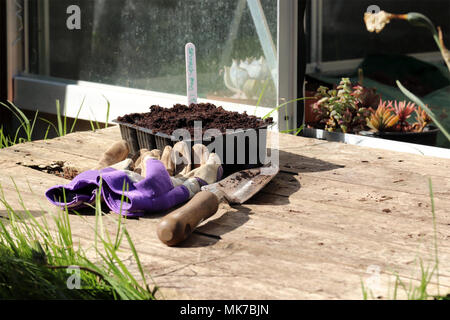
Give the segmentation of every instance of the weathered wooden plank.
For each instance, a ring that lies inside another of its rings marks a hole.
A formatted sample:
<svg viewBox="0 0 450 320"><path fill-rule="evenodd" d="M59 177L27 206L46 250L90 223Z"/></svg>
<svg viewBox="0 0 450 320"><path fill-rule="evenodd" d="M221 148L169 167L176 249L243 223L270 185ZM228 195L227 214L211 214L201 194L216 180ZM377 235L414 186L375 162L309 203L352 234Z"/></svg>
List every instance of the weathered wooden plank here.
<svg viewBox="0 0 450 320"><path fill-rule="evenodd" d="M56 161L63 161L68 166L76 168L82 171L87 170L96 165L102 154L108 149L111 144L120 139L120 135L117 128L112 128L95 132L82 132L70 134L64 137L50 140L44 140L21 144L5 149L0 152L0 159L1 163L10 163L15 164L20 163L24 165L48 165Z"/></svg>
<svg viewBox="0 0 450 320"><path fill-rule="evenodd" d="M34 144L24 144L22 145L18 145L7 149L0 153L0 161L8 162L13 165L32 166L46 165L47 166L55 162L62 161L66 167L71 167L76 168L81 172L89 169L93 167L98 163L98 159L92 159L68 153L62 150L52 150L48 148L38 146Z"/></svg>
<svg viewBox="0 0 450 320"><path fill-rule="evenodd" d="M59 151L63 151L71 155L85 158L94 160L98 160L101 155L115 142L113 141L106 140L100 141L101 140L88 141L72 136L70 140L59 140L55 142L53 140L35 144L41 146L51 151L54 150ZM92 138L87 140L93 140Z"/></svg>
<svg viewBox="0 0 450 320"><path fill-rule="evenodd" d="M329 158L336 165L345 165L364 164L375 170L380 167L388 167L392 169L403 171L406 169L412 172L416 172L423 175L428 175L448 177L447 171L450 171L450 159L422 156L405 153L374 149L363 147L357 147L340 143L331 142L326 144L317 144L305 147L301 146L297 148L286 149L291 153L317 159L321 159L325 161Z"/></svg>
<svg viewBox="0 0 450 320"><path fill-rule="evenodd" d="M426 220L431 218L431 200L429 195L416 195L412 196L407 192L388 190L381 188L374 188L371 186L355 185L351 183L332 180L322 180L327 183L318 183L317 178L303 174L299 176L285 173L280 173L271 183L260 192L264 194L268 193L278 197L270 197L271 202L285 204L298 202L303 208L302 201L307 200L331 205L329 207L339 206L350 209L358 209L388 216L398 216L407 221L416 220L421 221ZM450 200L446 198L435 197L436 214L438 223L446 224L450 223L450 213L448 209L450 206ZM255 198L259 200L250 200L250 202L263 203L257 201L264 200L265 195L260 197Z"/></svg>
<svg viewBox="0 0 450 320"><path fill-rule="evenodd" d="M236 229L237 232L229 232L218 244L213 241L198 241L195 236L190 243L184 244L183 252L172 254L180 249L167 248L160 244L154 231L158 219L143 219L136 221L132 220L127 223L131 235L136 239L136 245L146 266L152 266L149 270L157 280L158 284L164 288L174 286L174 282L181 290L189 292L193 271L203 282L214 277L219 282L217 287L211 286L216 290L229 283L231 278L238 282L230 285L239 289L242 282L246 283L245 295L255 290L255 286L264 287L266 291L279 294L277 297L295 298L314 296L310 285L305 289L304 279L298 277L305 274L311 275L311 269L305 269L305 265L317 265L312 270L327 268L326 264L338 264L347 268L357 265L356 271L345 271L336 278L341 279L355 273L363 276L368 265L380 263L380 259L365 256L373 249L383 247L383 241L375 239L371 241L371 247L367 247L367 239L361 239L360 235L349 241L340 240L347 245L356 241L351 248L346 247L345 250L339 250L335 247L330 247L329 243L320 246L318 241L324 241L323 235L335 234L335 238L342 238L340 231L333 231L329 226L319 227L314 223L307 225L302 224L303 230L291 229L291 235L302 235L298 239L286 237L295 244L289 244L280 239L280 230L288 230L287 224L297 225L284 216L277 215L267 206L253 205L256 209L250 223ZM72 217L72 229L75 235L83 237L92 236L93 217L86 217L87 225ZM337 298L342 296L342 285L326 277L326 284L314 282L314 288L324 286L329 297ZM249 267L239 266L240 272L235 274L225 273L237 262L234 259L231 266L229 254L235 255L235 250L240 257L245 250L246 256L238 258L249 261ZM287 278L284 274L288 271L282 260L288 257L288 264L298 260L295 276L296 281ZM415 258L415 253L402 246L402 258L407 264ZM360 298L359 284L360 278L355 277L352 298ZM269 283L260 279L272 274L279 276ZM382 251L382 264L388 256L389 261L393 258ZM264 262L268 270L259 270L259 265ZM287 291L281 290L286 287L280 283L288 283L291 289ZM307 232L317 237L304 237ZM298 243L302 243L302 250L297 250ZM277 263L273 265L267 263L276 259ZM223 222L213 223L223 226L227 224ZM249 297L267 297L253 294ZM262 215L272 218L268 222ZM217 270L212 276L209 270ZM396 268L402 274L409 274ZM349 290L352 286L346 280ZM213 244L215 249L206 247ZM346 252L354 253L345 257ZM247 273L253 276L242 277ZM391 254L398 259L398 254ZM254 283L251 286L245 281ZM203 249L199 252L197 246ZM220 262L220 267L214 264ZM342 218L347 221L352 219ZM190 248L194 244L194 249Z"/></svg>
<svg viewBox="0 0 450 320"><path fill-rule="evenodd" d="M286 220L285 212L297 212L306 208L322 208L323 212L327 213L331 211L336 213L338 217L342 219L341 223L348 220L356 224L355 217L360 218L361 222L355 226L357 229L364 225L366 220L374 221L374 226L383 226L391 223L397 227L424 225L431 228L429 208L426 208L427 204L424 204L423 210L414 211L414 216L408 216L409 205L405 203L404 208L399 207L399 211L406 210L402 215L396 217L395 212L390 214L386 213L380 209L386 205L381 202L374 201L372 205L364 203L365 207L357 209L358 201L344 198L346 192L342 194L344 204L337 204L327 199L322 199L318 191L304 187L299 190L299 196L295 195L290 196L288 207L282 205L286 203L286 197L278 197L271 195L261 195L252 200L251 203L257 203L258 205L267 204L273 206L276 211L272 212L276 216L280 216ZM27 196L34 195L29 190L29 186L31 186L36 195L43 197L43 193L49 186L67 182L63 179L52 176L26 168L17 167L9 171L9 174L16 175L15 182L24 197L24 200L27 204ZM445 214L447 211L439 209L439 205L437 205L438 210L438 224L444 226L448 225L448 215L441 219L439 213ZM10 190L13 190L12 182L6 177L3 173L0 181L5 189L5 183L10 183ZM333 228L335 215L330 215L328 220ZM282 190L277 185L277 180L275 180L273 185L269 186L268 189L272 188ZM307 192L303 198L301 191L303 190ZM29 173L21 176L18 172ZM331 195L339 199L341 195ZM45 177L48 183L43 183ZM315 195L319 195L319 197L314 198ZM147 224L140 224L147 227ZM36 203L33 198L32 203ZM280 179L285 180L282 176ZM378 198L383 200L383 197Z"/></svg>
<svg viewBox="0 0 450 320"><path fill-rule="evenodd" d="M342 164L336 163L331 156L326 160L312 158L297 154L292 152L306 153L306 151L292 149L287 152L280 152L280 170L287 172L297 173L314 177L319 181L337 181L381 189L388 191L397 191L406 192L412 195L425 195L429 194L429 177L433 182L436 197L450 198L450 179L441 175L426 175L413 171L408 170L406 165L402 170L394 169L387 166L372 166L365 163L358 163Z"/></svg>
<svg viewBox="0 0 450 320"><path fill-rule="evenodd" d="M203 224L198 231L209 236L195 234L179 248L168 248L157 240L155 229L161 215L150 216L144 219L126 221L127 226L145 267L169 298L263 299L267 298L304 299L343 298L358 299L362 297L360 281L371 275L366 272L369 266L376 265L381 268L383 282L381 295L386 297L388 280L393 280L392 272L397 270L404 279L417 278L415 260L419 256L429 263L433 263L433 233L426 175L432 175L436 185L436 210L441 266L447 266L450 261L449 217L448 174L436 174L424 164L425 160L443 168L448 164L439 160L407 155L402 162L395 162L398 154L386 152L383 159L378 159L377 153L353 146L332 145L329 150L327 142L281 135L283 151L281 155L283 170L300 174L296 175L282 173L267 187L246 205L231 208L225 204L217 215ZM16 165L10 168L0 167L0 181L11 204L20 211L20 202L9 176L13 176L27 206L36 213L54 210L43 197L45 190L52 185L66 182L66 180ZM88 133L86 146L78 142L79 136L75 134L50 142L33 143L31 158L50 159L55 155L62 156L68 149L74 156L74 164L86 161L87 153L93 162L102 152L99 142ZM94 216L71 216L73 235L87 245L92 244ZM121 137L116 127L99 132L106 136L101 145L105 146ZM440 281L443 287L450 287L449 270L442 267ZM11 162L17 155L0 150L0 164ZM104 221L107 229L114 230L115 214ZM130 267L137 274L136 266L128 258ZM124 260L128 256L124 246ZM376 168L371 170L373 160Z"/></svg>

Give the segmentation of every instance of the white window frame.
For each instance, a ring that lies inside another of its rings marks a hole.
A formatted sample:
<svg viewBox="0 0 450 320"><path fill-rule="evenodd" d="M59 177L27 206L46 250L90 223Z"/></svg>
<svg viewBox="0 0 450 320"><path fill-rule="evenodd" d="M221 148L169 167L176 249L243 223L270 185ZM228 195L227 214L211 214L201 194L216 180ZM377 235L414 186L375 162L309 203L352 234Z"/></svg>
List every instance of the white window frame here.
<svg viewBox="0 0 450 320"><path fill-rule="evenodd" d="M156 104L169 107L176 103L186 103L186 96L115 86L83 81L72 81L28 74L28 59L24 49L28 47L28 34L17 27L17 3L22 3L23 15L27 21L28 13L28 0L7 0L8 36L8 64L9 94L8 98L21 108L28 110L44 112L52 114L56 113L55 103L58 99L64 107L66 116L87 120L105 121L107 99L110 104L110 120L127 113L136 112L147 112L150 105ZM278 0L278 46L277 53L278 71L276 75L278 82L277 102L280 104L297 98L296 85L297 41L297 0ZM292 104L278 111L273 112L272 116L277 124L273 129L284 130L293 129L296 122L296 104ZM246 105L229 102L199 99L199 102L210 102L221 106L230 111L244 111L261 117L271 112L274 108ZM19 44L13 44L12 39L22 38ZM48 7L48 0L43 0L43 8ZM83 100L84 104L79 115L78 112ZM246 0L250 2L259 2L259 0Z"/></svg>

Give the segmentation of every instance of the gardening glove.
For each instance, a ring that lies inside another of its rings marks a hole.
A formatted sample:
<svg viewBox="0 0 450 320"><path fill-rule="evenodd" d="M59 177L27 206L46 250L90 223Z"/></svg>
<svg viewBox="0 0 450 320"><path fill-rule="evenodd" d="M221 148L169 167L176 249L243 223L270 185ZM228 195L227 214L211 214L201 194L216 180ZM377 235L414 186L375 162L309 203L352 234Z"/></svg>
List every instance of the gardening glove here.
<svg viewBox="0 0 450 320"><path fill-rule="evenodd" d="M188 145L184 142L179 142L174 145L173 149L171 146L166 146L162 153L158 150L147 151L146 149L141 150L140 156L137 160L135 164L135 170L141 169L141 174L145 176L145 167L147 163L145 160L151 158L159 160L163 163L170 176L181 174L185 174L190 171L192 167L190 155Z"/></svg>
<svg viewBox="0 0 450 320"><path fill-rule="evenodd" d="M111 166L127 159L130 149L128 144L126 140L122 140L115 143L103 154L98 163L92 170L100 170Z"/></svg>
<svg viewBox="0 0 450 320"><path fill-rule="evenodd" d="M156 149L149 151L145 149L140 150L139 156L134 163L134 171L124 169L126 161L105 169L101 171L102 185L102 193L104 201L112 211L128 217L138 217L142 216L146 213L156 212L169 209L188 200L190 196L189 189L182 185L174 185L168 171L177 172L175 171L187 172L186 166L189 168L189 161L187 161L187 145L179 143L173 147L166 147L163 153Z"/></svg>
<svg viewBox="0 0 450 320"><path fill-rule="evenodd" d="M140 155L139 157L134 164L134 171L145 177L146 175L146 166L147 160L151 159L160 160L161 156L161 154L160 150L154 149L156 150L149 151L146 149L141 149L140 151Z"/></svg>
<svg viewBox="0 0 450 320"><path fill-rule="evenodd" d="M221 179L223 172L220 159L215 153L210 154L206 146L199 144L192 148L194 163L194 169L187 172L184 170L179 174L172 178L173 185L183 185L189 192L189 198L191 198L200 191L202 186L214 183Z"/></svg>
<svg viewBox="0 0 450 320"><path fill-rule="evenodd" d="M133 164L132 159L126 159L129 152L129 148L128 143L124 140L120 141L115 143L103 154L98 163L93 169L82 173L77 176L68 185L58 185L48 189L45 195L50 202L55 205L62 208L68 207L66 208L73 210L77 210L92 205L95 201L98 187L99 189L98 179L102 169L112 166L113 170L121 170L126 171L131 169Z"/></svg>
<svg viewBox="0 0 450 320"><path fill-rule="evenodd" d="M150 151L146 149L141 149L138 154L137 157L137 158L134 162L134 170L135 172L140 174L141 172L141 167L143 155Z"/></svg>
<svg viewBox="0 0 450 320"><path fill-rule="evenodd" d="M128 217L139 217L147 213L162 211L172 208L190 199L200 190L201 186L215 182L223 176L219 158L214 154L207 153L207 148L203 146L193 146L194 159L201 159L194 166L193 171L186 143L181 143L172 147L167 147L162 154L157 150L148 151L144 149L134 164L131 158L118 162L126 152L125 144L119 142L109 149L102 158L98 167L102 167L108 163L115 163L101 170L92 170L84 172L76 177L69 184L52 187L46 192L46 196L51 203L62 208L66 206L71 210L76 210L94 204L98 189L101 185L101 194L104 201L112 211ZM177 173L176 177L170 177L169 172Z"/></svg>
<svg viewBox="0 0 450 320"><path fill-rule="evenodd" d="M139 217L147 213L157 212L167 210L176 206L188 200L190 195L189 190L182 185L178 186L174 185L164 164L159 160L150 156L145 156L142 161L146 164L142 165L145 176L140 175L135 172L116 170L110 167L102 171L102 193L104 201L112 211L128 217Z"/></svg>
<svg viewBox="0 0 450 320"><path fill-rule="evenodd" d="M45 195L50 202L56 206L62 208L66 207L71 210L77 210L91 205L95 202L98 186L97 179L99 175L99 171L95 170L90 170L80 174L67 185L58 185L48 189Z"/></svg>
<svg viewBox="0 0 450 320"><path fill-rule="evenodd" d="M186 142L180 141L174 145L168 160L168 166L174 168L173 173L174 176L180 175L184 175L191 171L192 166L191 159L191 154L188 146Z"/></svg>

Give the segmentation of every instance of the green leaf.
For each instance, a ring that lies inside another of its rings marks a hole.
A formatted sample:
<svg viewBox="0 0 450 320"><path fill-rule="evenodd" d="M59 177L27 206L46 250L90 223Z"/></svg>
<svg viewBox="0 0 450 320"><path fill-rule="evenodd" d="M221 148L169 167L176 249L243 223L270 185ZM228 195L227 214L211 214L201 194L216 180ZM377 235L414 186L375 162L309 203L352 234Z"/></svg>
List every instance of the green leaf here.
<svg viewBox="0 0 450 320"><path fill-rule="evenodd" d="M397 85L402 92L406 96L415 103L425 110L425 111L433 121L434 123L441 131L446 137L450 142L450 135L443 125L439 122L437 117L427 105L421 100L411 92L402 85L400 81L396 80Z"/></svg>

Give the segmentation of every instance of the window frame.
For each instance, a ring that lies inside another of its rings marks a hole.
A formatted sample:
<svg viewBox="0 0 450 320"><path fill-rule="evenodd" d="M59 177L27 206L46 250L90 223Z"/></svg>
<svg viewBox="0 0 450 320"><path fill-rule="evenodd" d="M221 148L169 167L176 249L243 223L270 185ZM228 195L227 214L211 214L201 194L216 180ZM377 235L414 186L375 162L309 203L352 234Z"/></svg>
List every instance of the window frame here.
<svg viewBox="0 0 450 320"><path fill-rule="evenodd" d="M131 88L81 81L75 81L28 74L28 58L25 50L28 46L28 25L28 0L6 0L8 13L7 17L8 29L8 98L23 109L35 111L37 110L52 114L56 114L55 101L59 99L67 117L76 117L81 103L85 99L84 106L95 105L93 109L83 108L79 115L79 119L102 121L105 115L105 109L97 106L106 105L105 96L111 104L110 120L125 113L134 112L147 112L150 104L159 104L163 106L170 106L176 103L186 103L185 96ZM277 0L278 6L277 58L278 66L277 78L278 82L277 99L278 105L297 98L297 19L296 14L297 0ZM284 108L273 112L272 116L277 124L273 129L282 131L296 128L296 104L292 103ZM250 114L263 116L274 110L267 107L258 107L230 102L200 99L199 102L210 102L222 106L229 111L246 111ZM22 5L22 14L24 22L24 28L18 28L17 11L17 4ZM15 37L22 37L19 45L13 46L10 40ZM259 3L259 0L246 0L254 5ZM49 0L42 0L44 9ZM125 102L127 107L123 108Z"/></svg>

